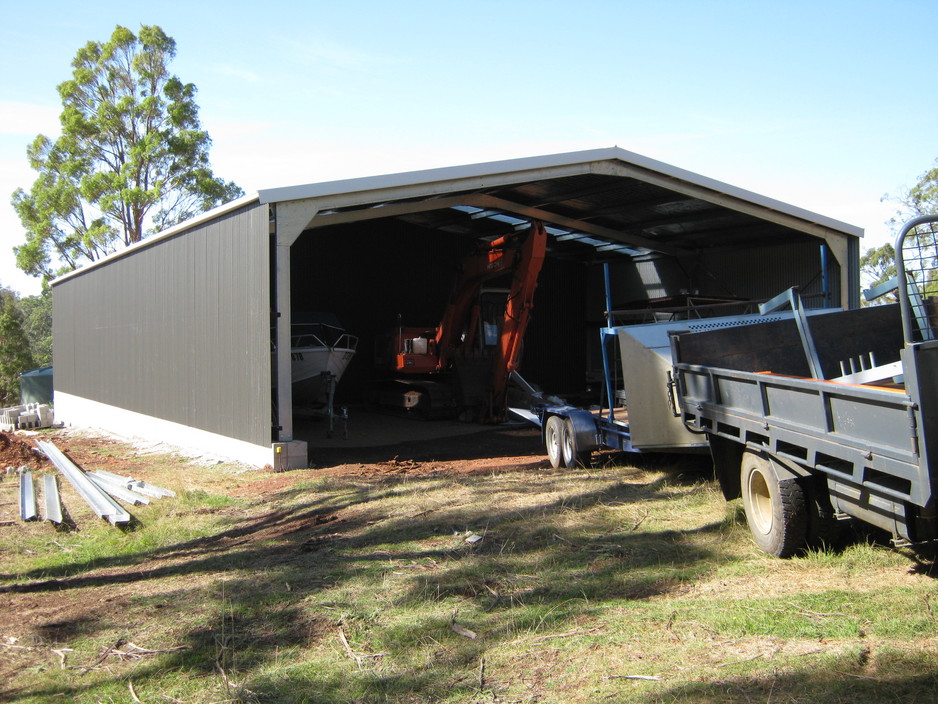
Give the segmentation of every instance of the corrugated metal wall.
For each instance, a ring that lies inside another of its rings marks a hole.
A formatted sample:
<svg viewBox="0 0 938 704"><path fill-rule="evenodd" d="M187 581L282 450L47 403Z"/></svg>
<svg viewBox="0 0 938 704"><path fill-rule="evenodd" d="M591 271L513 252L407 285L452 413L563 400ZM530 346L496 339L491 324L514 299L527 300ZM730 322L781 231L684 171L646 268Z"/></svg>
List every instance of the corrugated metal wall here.
<svg viewBox="0 0 938 704"><path fill-rule="evenodd" d="M705 287L708 277L712 281L711 286L719 285L736 296L755 299L772 297L794 286L798 286L807 307L823 307L823 278L821 264L821 241L793 243L734 252L723 252L718 255L701 257L701 271L695 278ZM828 256L828 277L827 288L830 295L830 305L841 306L840 293L841 270L833 256Z"/></svg>
<svg viewBox="0 0 938 704"><path fill-rule="evenodd" d="M271 367L268 206L254 204L53 285L53 321L55 390L259 445L271 444Z"/></svg>
<svg viewBox="0 0 938 704"><path fill-rule="evenodd" d="M704 296L727 296L758 300L770 298L796 285L806 298L806 305L820 308L823 289L820 248L821 240L780 244L775 246L721 252L713 254L703 253L695 259L678 260L667 258L634 264L626 263L613 266L612 289L614 306L623 306L638 301L678 295L684 292L694 292ZM829 256L827 289L833 306L840 306L841 268L833 257ZM595 297L601 297L601 272L597 271L592 286Z"/></svg>

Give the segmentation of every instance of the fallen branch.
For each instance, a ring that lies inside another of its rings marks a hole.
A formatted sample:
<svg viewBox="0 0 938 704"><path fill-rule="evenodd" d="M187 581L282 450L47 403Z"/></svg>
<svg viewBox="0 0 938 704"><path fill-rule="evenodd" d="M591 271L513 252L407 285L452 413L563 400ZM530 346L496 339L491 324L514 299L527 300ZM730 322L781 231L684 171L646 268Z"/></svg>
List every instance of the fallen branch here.
<svg viewBox="0 0 938 704"><path fill-rule="evenodd" d="M717 665L717 668L722 668L744 663L751 662L764 656L762 654L758 654L754 656L746 659L729 662L724 663Z"/></svg>
<svg viewBox="0 0 938 704"><path fill-rule="evenodd" d="M151 649L143 648L131 642L126 642L123 647L132 649L132 653L125 650L118 650L112 651L117 655L134 658L140 658L146 656L158 654L174 652L189 649L190 646L182 645L164 649Z"/></svg>
<svg viewBox="0 0 938 704"><path fill-rule="evenodd" d="M35 649L33 647L17 645L11 642L2 642L0 644L7 648L14 649L31 650Z"/></svg>
<svg viewBox="0 0 938 704"><path fill-rule="evenodd" d="M337 629L338 637L349 657L356 662L357 665L361 670L363 661L366 659L378 659L383 657L388 654L385 652L371 654L369 653L358 653L352 649L346 637L342 628L341 627Z"/></svg>
<svg viewBox="0 0 938 704"><path fill-rule="evenodd" d="M60 660L60 669L66 669L66 660L68 652L74 652L74 650L69 648L62 648L64 649L52 650L51 652L58 656Z"/></svg>
<svg viewBox="0 0 938 704"><path fill-rule="evenodd" d="M645 521L649 514L650 513L646 510L640 520L631 527L630 532L633 532L637 530L641 524Z"/></svg>
<svg viewBox="0 0 938 704"><path fill-rule="evenodd" d="M342 628L338 628L337 631L339 639L349 657L355 662L360 670L362 665L361 659L352 649L350 646Z"/></svg>
<svg viewBox="0 0 938 704"><path fill-rule="evenodd" d="M611 675L606 679L628 679L635 680L656 681L660 681L662 677L656 676L634 675Z"/></svg>
<svg viewBox="0 0 938 704"><path fill-rule="evenodd" d="M847 672L835 671L838 674L848 677L864 680L880 682L886 681L881 678L856 674Z"/></svg>
<svg viewBox="0 0 938 704"><path fill-rule="evenodd" d="M455 617L455 613L450 622L450 627L452 631L464 637L471 639L475 639L479 636L475 632L456 623L454 619Z"/></svg>
<svg viewBox="0 0 938 704"><path fill-rule="evenodd" d="M591 629L584 629L563 633L529 637L517 639L503 644L505 646L509 646L527 642L536 642L553 639L572 637L580 635L587 635L592 634L600 630L599 626Z"/></svg>
<svg viewBox="0 0 938 704"><path fill-rule="evenodd" d="M140 700L135 691L133 686L132 681L128 681L128 688L132 699L139 704L142 704L141 700Z"/></svg>
<svg viewBox="0 0 938 704"><path fill-rule="evenodd" d="M112 645L108 646L95 662L90 665L82 667L76 667L75 669L81 669L80 675L83 675L96 668L106 660L114 650L123 645L126 642L122 638L118 638Z"/></svg>

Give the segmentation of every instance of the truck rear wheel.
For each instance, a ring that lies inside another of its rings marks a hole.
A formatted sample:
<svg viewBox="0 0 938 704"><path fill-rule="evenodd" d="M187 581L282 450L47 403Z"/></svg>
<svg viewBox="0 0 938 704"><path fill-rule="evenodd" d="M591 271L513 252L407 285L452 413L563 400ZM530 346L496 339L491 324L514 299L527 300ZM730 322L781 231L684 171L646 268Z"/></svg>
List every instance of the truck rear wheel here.
<svg viewBox="0 0 938 704"><path fill-rule="evenodd" d="M790 557L805 549L808 519L805 494L801 485L794 479L779 480L768 458L763 454L747 451L743 455L740 474L743 503L750 531L757 545L766 552L780 558Z"/></svg>
<svg viewBox="0 0 938 704"><path fill-rule="evenodd" d="M553 415L547 419L545 426L545 441L546 449L550 463L553 468L559 468L563 463L564 447L566 432L566 424L564 419L559 416Z"/></svg>
<svg viewBox="0 0 938 704"><path fill-rule="evenodd" d="M827 549L839 550L843 548L849 537L849 523L837 519L831 503L826 481L823 477L814 476L805 478L802 483L805 489L805 493L808 516L806 542L809 548L822 550Z"/></svg>

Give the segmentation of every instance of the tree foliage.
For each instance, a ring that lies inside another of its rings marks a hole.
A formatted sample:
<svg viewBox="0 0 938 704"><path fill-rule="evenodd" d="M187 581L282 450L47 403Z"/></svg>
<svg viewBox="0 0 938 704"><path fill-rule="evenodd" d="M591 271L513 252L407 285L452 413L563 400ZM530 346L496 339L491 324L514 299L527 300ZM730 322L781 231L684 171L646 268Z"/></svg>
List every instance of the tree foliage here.
<svg viewBox="0 0 938 704"><path fill-rule="evenodd" d="M62 135L54 140L39 134L27 150L30 165L39 175L28 193L18 188L11 200L26 231L26 243L15 248L18 267L32 276L48 277L100 258L115 250L244 194L238 186L215 177L209 163L210 136L201 128L193 83L184 83L167 69L176 52L176 43L157 26L141 26L139 36L118 25L107 42L90 42L74 57L72 78L57 87L64 108L60 116Z"/></svg>
<svg viewBox="0 0 938 704"><path fill-rule="evenodd" d="M891 222L897 230L906 222L913 217L923 215L938 213L938 159L936 165L931 169L920 175L919 179L915 185L895 198L890 198L899 204L899 210Z"/></svg>
<svg viewBox="0 0 938 704"><path fill-rule="evenodd" d="M32 369L35 365L31 354L27 337L23 329L23 316L17 304L16 295L10 291L0 288L0 408L18 404L20 396L19 375L23 372Z"/></svg>
<svg viewBox="0 0 938 704"><path fill-rule="evenodd" d="M47 286L41 294L19 298L18 305L22 318L22 328L27 338L34 367L52 365L52 292Z"/></svg>
<svg viewBox="0 0 938 704"><path fill-rule="evenodd" d="M899 207L895 216L890 220L890 224L897 233L904 223L916 216L931 214L938 214L938 160L936 166L921 175L915 185L895 197L886 195L883 199L894 200ZM871 248L861 257L860 264L861 281L864 289L868 289L892 279L897 274L895 250L893 244L888 243L878 248ZM938 251L928 251L935 250L935 241L934 232L910 234L911 240L907 237L907 243L913 243L922 250L916 256L924 256L926 262L930 258L935 265L938 256ZM932 296L938 282L931 280L920 282L920 287L924 287L923 294ZM888 303L897 301L895 294L889 294L873 303Z"/></svg>
<svg viewBox="0 0 938 704"><path fill-rule="evenodd" d="M864 291L884 283L896 276L895 251L892 244L887 243L880 247L870 249L860 258L861 284ZM893 291L874 302L877 303L895 303L898 299Z"/></svg>

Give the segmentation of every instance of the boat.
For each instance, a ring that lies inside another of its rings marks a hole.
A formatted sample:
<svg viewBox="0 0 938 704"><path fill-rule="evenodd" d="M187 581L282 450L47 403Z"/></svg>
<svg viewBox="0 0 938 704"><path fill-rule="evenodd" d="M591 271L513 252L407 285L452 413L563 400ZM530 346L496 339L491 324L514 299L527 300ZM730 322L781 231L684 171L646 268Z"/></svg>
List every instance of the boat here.
<svg viewBox="0 0 938 704"><path fill-rule="evenodd" d="M292 383L294 403L314 409L322 408L331 413L331 402L335 387L341 379L357 348L358 338L348 333L333 313L300 313L294 315L291 330Z"/></svg>

